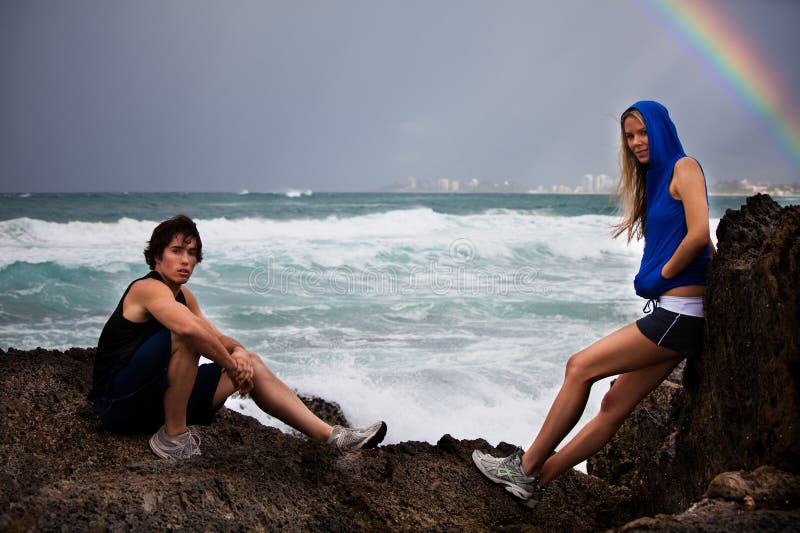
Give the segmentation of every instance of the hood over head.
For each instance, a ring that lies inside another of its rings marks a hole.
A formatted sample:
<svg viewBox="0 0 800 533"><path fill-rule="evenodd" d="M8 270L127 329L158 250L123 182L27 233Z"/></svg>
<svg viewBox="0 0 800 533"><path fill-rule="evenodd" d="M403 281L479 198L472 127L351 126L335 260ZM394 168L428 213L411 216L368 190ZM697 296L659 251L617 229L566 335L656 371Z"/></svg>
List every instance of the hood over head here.
<svg viewBox="0 0 800 533"><path fill-rule="evenodd" d="M626 112L631 109L636 109L643 115L648 138L649 157L648 170L658 169L666 165L671 168L678 159L685 156L676 128L670 117L666 108L658 102L645 100L637 102L630 106Z"/></svg>

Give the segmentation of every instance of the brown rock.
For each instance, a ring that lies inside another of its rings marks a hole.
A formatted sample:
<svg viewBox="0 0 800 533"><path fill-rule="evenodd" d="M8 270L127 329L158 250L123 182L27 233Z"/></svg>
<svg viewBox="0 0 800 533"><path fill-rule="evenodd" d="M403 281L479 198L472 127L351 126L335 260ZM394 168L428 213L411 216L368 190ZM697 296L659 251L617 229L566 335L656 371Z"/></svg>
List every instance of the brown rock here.
<svg viewBox="0 0 800 533"><path fill-rule="evenodd" d="M766 464L794 473L800 472L800 206L781 208L765 194L748 198L740 211L729 210L718 226L719 250L711 265L706 296L706 343L703 355L696 364L688 366L686 384L691 400L679 437L678 472L685 481L679 488L688 495L698 495L713 477L722 472L734 470L751 470Z"/></svg>
<svg viewBox="0 0 800 533"><path fill-rule="evenodd" d="M711 482L704 496L708 498L719 498L741 502L753 502L749 506L753 507L775 509L800 509L800 475L784 472L773 467L765 465L751 472L743 471L725 472L716 476Z"/></svg>
<svg viewBox="0 0 800 533"><path fill-rule="evenodd" d="M706 531L711 532L750 531L796 531L800 522L800 512L798 496L800 489L799 476L780 471L768 465L751 472L728 472L718 475L710 484L703 499L683 512L672 515L659 514L653 517L640 518L614 530L620 532L659 531Z"/></svg>
<svg viewBox="0 0 800 533"><path fill-rule="evenodd" d="M497 451L482 440L462 442L446 435L435 445L418 442L406 442L342 456L326 445L287 435L225 408L211 427L197 428L202 438L203 456L175 464L154 457L147 445L148 435L116 436L101 429L85 399L91 372L92 350L0 352L0 464L0 531L76 531L198 529L213 531L268 530L441 530L590 531L607 528L633 519L626 506L629 490L611 487L597 478L572 471L554 483L535 511L521 506L501 488L483 479L469 458L475 447L501 455L513 447L502 444Z"/></svg>
<svg viewBox="0 0 800 533"><path fill-rule="evenodd" d="M648 532L701 532L709 533L797 531L800 520L800 511L748 510L741 504L729 501L704 499L683 512L675 515L660 515L638 519L612 531L621 533Z"/></svg>

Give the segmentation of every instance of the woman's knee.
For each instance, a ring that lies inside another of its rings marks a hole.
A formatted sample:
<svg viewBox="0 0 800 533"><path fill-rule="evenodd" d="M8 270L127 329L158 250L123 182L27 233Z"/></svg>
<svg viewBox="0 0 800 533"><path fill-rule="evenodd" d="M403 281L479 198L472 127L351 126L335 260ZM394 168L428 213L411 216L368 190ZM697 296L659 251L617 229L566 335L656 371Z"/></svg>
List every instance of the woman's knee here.
<svg viewBox="0 0 800 533"><path fill-rule="evenodd" d="M620 423L629 415L632 410L629 400L619 393L612 384L611 388L604 396L601 401L600 410L600 414Z"/></svg>
<svg viewBox="0 0 800 533"><path fill-rule="evenodd" d="M588 358L583 351L575 354L570 357L567 362L565 372L565 381L587 383L592 384L597 378L592 373Z"/></svg>

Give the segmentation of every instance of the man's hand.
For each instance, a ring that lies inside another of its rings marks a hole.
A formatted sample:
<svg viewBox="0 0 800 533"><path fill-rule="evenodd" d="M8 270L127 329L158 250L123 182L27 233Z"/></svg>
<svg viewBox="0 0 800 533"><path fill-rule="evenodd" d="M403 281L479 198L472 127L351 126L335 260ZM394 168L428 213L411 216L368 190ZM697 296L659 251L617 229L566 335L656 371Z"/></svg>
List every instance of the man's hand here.
<svg viewBox="0 0 800 533"><path fill-rule="evenodd" d="M250 392L253 388L253 379L254 371L251 359L251 354L243 348L239 346L234 349L230 356L234 364L231 368L225 368L226 372L231 380L237 388L239 393L244 395Z"/></svg>

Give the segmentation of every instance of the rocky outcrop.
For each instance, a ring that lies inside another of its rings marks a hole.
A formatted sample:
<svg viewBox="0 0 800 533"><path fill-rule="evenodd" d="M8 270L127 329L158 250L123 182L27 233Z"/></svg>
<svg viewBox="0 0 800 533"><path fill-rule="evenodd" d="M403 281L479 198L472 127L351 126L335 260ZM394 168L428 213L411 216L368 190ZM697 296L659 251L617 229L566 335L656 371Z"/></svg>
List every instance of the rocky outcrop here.
<svg viewBox="0 0 800 533"><path fill-rule="evenodd" d="M521 506L500 487L485 481L474 467L469 456L475 447L498 454L512 452L508 444L494 450L484 441L458 441L445 434L436 445L408 442L341 456L328 446L282 433L225 408L212 427L200 428L203 456L175 464L158 459L148 450L147 435L125 436L112 435L100 428L85 397L90 379L93 350L72 349L65 352L41 350L25 351L0 351L0 524L0 531L129 531L178 529L218 531L265 530L457 530L584 531L601 530L633 519L626 504L630 490L610 487L602 480L573 471L556 482L535 511Z"/></svg>
<svg viewBox="0 0 800 533"><path fill-rule="evenodd" d="M632 415L609 445L588 463L588 471L613 483L630 487L634 495L630 505L639 514L679 513L706 495L715 495L712 480L723 472L753 470L768 465L796 475L800 469L800 206L781 208L766 195L757 195L738 211L729 210L717 228L718 252L711 265L705 302L706 334L704 354L697 360L688 363L680 386L667 382L655 390ZM681 515L686 524L693 523L717 509L735 509L741 502L714 503L710 500ZM673 516L670 527L678 527Z"/></svg>
<svg viewBox="0 0 800 533"><path fill-rule="evenodd" d="M702 499L687 510L675 515L659 515L637 519L614 531L622 533L653 531L669 532L684 531L688 532L701 531L712 533L728 533L732 531L796 531L800 522L800 476L783 472L765 465L752 472L724 472L713 479Z"/></svg>
<svg viewBox="0 0 800 533"><path fill-rule="evenodd" d="M707 323L707 342L703 357L688 369L686 385L692 399L681 441L682 451L676 460L685 462L684 475L691 477L697 490L718 473L727 470L752 469L767 464L793 472L800 472L800 206L781 208L765 194L749 198L740 211L728 211L718 226L719 251L711 267L706 301Z"/></svg>

